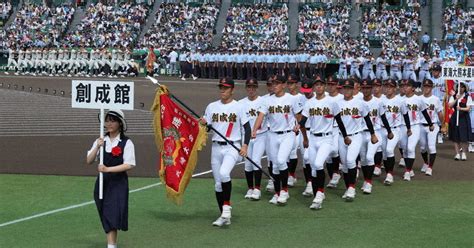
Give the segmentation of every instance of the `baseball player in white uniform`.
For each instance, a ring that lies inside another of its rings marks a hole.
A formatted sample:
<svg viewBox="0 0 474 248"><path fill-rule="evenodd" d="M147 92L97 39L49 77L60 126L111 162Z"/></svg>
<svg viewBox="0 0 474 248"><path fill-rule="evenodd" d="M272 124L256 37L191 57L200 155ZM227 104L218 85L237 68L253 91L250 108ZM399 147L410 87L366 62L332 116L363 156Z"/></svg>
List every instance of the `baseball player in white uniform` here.
<svg viewBox="0 0 474 248"><path fill-rule="evenodd" d="M309 157L309 151L307 147L304 147L304 140L302 135L300 132L300 138L299 142L300 152L303 158L303 170L306 183L305 189L302 193L303 196L311 197L315 195L313 195L313 187L311 173L311 167ZM308 78L304 78L301 82L300 92L304 94L301 101L304 104L315 97L313 89L313 80ZM310 122L306 122L306 129L310 130ZM317 80L322 81L319 77Z"/></svg>
<svg viewBox="0 0 474 248"><path fill-rule="evenodd" d="M288 163L288 170L289 174L288 181L288 187L292 187L296 184L297 180L296 175L296 169L298 162L298 149L300 146L301 137L301 133L298 132L295 139L295 143L293 148L290 154L290 157ZM299 87L297 77L293 74L288 77L287 80L288 89L288 93L293 96L298 103L301 109L303 105L304 97L298 90ZM304 155L304 149L302 154L300 155Z"/></svg>
<svg viewBox="0 0 474 248"><path fill-rule="evenodd" d="M373 174L376 176L380 176L381 175L381 171L382 161L386 159L385 149L387 142L387 135L389 134L382 129L378 134L380 135L381 140L381 144L377 149L374 160L375 163L374 172ZM372 81L373 87L373 97L379 99L382 103L383 104L386 99L385 95L383 95L382 80L377 78Z"/></svg>
<svg viewBox="0 0 474 248"><path fill-rule="evenodd" d="M414 80L408 80L405 86L405 90L406 96L404 102L406 106L408 111L408 115L410 119L411 128L407 130L408 137L406 141L406 147L403 146L404 158L406 165L406 170L404 174L403 180L408 181L414 176L413 167L414 162L415 158L415 149L420 137L420 123L422 118L421 115L423 115L427 122L431 133L434 129L434 126L430 119L426 109L426 106L420 96L415 95L415 90L418 85Z"/></svg>
<svg viewBox="0 0 474 248"><path fill-rule="evenodd" d="M365 128L364 125L364 120L371 135L371 142L374 144L378 142L369 114L369 109L367 105L363 100L355 98L353 95L354 91L354 80L347 80L341 81L341 85L343 88L344 99L338 102L339 111L347 134L342 133L339 140L339 152L342 164L342 169L347 189L342 197L347 201L352 201L355 197L356 193L355 188L357 170L356 165L356 160L360 152L360 149L362 145L362 133Z"/></svg>
<svg viewBox="0 0 474 248"><path fill-rule="evenodd" d="M6 75L10 75L9 74L8 70L15 70L15 74L18 75L17 73L18 71L18 61L17 63L18 57L18 51L14 48L16 47L12 47L8 49L8 60L5 72Z"/></svg>
<svg viewBox="0 0 474 248"><path fill-rule="evenodd" d="M299 127L297 123L301 110L301 108L295 98L289 94L284 92L287 86L285 77L280 75L273 80L274 88L274 94L267 98L265 106L259 114L255 123L252 133L252 137L255 138L258 130L261 126L264 118L266 115L270 129L268 134L270 137L270 157L273 164L273 170L274 186L275 194L269 203L276 204L286 204L289 198L288 187L288 168L287 163L290 153L294 146L294 140Z"/></svg>
<svg viewBox="0 0 474 248"><path fill-rule="evenodd" d="M371 141L371 134L366 126L362 134L362 145L360 151L360 155L362 167L362 171L364 176L364 182L362 188L363 193L368 194L372 193L372 177L375 166L375 155L378 149L380 149L382 145L382 123L386 130L388 138L392 140L393 136L390 127L385 115L385 111L382 100L372 96L373 82L368 79L364 79L361 83L362 92L364 96L363 100L367 105L369 109L369 114L378 142L373 144Z"/></svg>
<svg viewBox="0 0 474 248"><path fill-rule="evenodd" d="M316 97L314 97L305 102L302 112L302 117L300 124L303 140L303 146L308 148L308 157L311 167L311 177L314 196L310 209L321 209L325 198L324 187L325 179L324 164L326 160L332 152L333 142L333 125L335 117L339 125L345 134L344 124L342 122L338 105L333 98L325 95L325 82L318 78L314 83L313 89L316 93ZM310 79L303 79L304 82ZM310 80L308 84L312 82Z"/></svg>
<svg viewBox="0 0 474 248"><path fill-rule="evenodd" d="M256 118L264 105L264 98L257 95L258 82L255 78L251 78L246 81L245 86L247 92L247 96L239 101L247 114L249 121L251 127L254 126ZM261 185L262 171L247 160L245 162L245 174L248 186L248 190L245 196L246 199L259 200L261 196L261 191L260 189ZM249 158L262 168L261 163L262 157L265 151L267 131L268 131L267 126L264 119L262 126L257 132L257 135L255 139L251 139L247 151Z"/></svg>
<svg viewBox="0 0 474 248"><path fill-rule="evenodd" d="M265 146L265 152L267 156L268 166L268 170L269 174L273 177L273 164L270 157L270 152L271 148L270 143L270 137L267 132ZM273 91L273 80L277 77L273 75L272 75L270 76L269 76L267 81L266 83L267 91L268 93L262 97L265 101L266 102L269 97L274 94ZM266 187L266 191L269 192L274 192L274 184L273 180L269 179ZM262 126L269 130L270 126L269 128L268 122L266 122L266 128L263 124Z"/></svg>
<svg viewBox="0 0 474 248"><path fill-rule="evenodd" d="M434 164L436 157L436 151L437 135L440 130L441 120L443 120L443 108L440 101L438 97L432 95L433 83L430 79L425 79L423 82L423 95L421 98L424 102L427 107L427 111L432 123L434 124L434 130L432 131L429 130L428 122L424 119L421 120L420 139L420 148L422 156L424 162L423 166L421 170L423 172L428 176L432 176L432 168Z"/></svg>
<svg viewBox="0 0 474 248"><path fill-rule="evenodd" d="M378 58L376 60L376 78L380 79L385 80L389 77L388 76L386 69L387 62L386 57L383 51L382 51Z"/></svg>
<svg viewBox="0 0 474 248"><path fill-rule="evenodd" d="M402 62L401 62L399 54L395 53L394 57L390 62L390 77L391 79L400 80L402 79L401 68Z"/></svg>
<svg viewBox="0 0 474 248"><path fill-rule="evenodd" d="M419 59L419 68L420 66L419 75L419 79L420 81L424 81L426 79L431 78L429 71L431 66L430 58L428 53L424 53L422 58Z"/></svg>
<svg viewBox="0 0 474 248"><path fill-rule="evenodd" d="M332 135L333 137L333 148L332 152L330 156L326 162L326 166L330 180L327 186L329 188L336 188L338 184L341 177L339 173L340 164L339 147L339 136L340 136L337 122L334 122ZM332 99L333 101L338 102L343 100L344 95L339 93L338 86L338 82L336 77L328 76L326 83L326 89L328 93L328 97Z"/></svg>
<svg viewBox="0 0 474 248"><path fill-rule="evenodd" d="M397 87L397 83L393 79L389 79L384 83L385 89L385 94L384 105L386 117L390 126L393 135L393 139L387 139L385 149L385 154L386 158L384 162L385 169L386 173L386 177L384 181L384 185L389 185L393 184L394 180L393 173L395 162L395 149L399 142L400 138L406 136L406 128L402 131L401 127L410 127L410 119L409 119L406 106L402 97L396 94ZM386 130L381 130L386 133ZM403 117L404 121L401 121ZM401 132L405 132L404 134Z"/></svg>
<svg viewBox="0 0 474 248"><path fill-rule="evenodd" d="M234 85L234 80L224 78L219 81L219 86L221 99L211 103L207 106L204 116L200 120L201 124L208 125L225 136L230 142L240 149L239 152L215 132L212 137L211 165L215 183L216 198L221 212L221 216L211 224L217 226L230 225L231 213L232 208L230 203L232 186L230 174L235 165L241 158L240 156L247 156L247 149L250 139L251 128L244 107L238 102L233 99ZM244 140L241 146L242 132L242 126L244 130Z"/></svg>
<svg viewBox="0 0 474 248"><path fill-rule="evenodd" d="M347 54L345 54L339 59L339 63L338 76L339 78L346 79L347 77Z"/></svg>

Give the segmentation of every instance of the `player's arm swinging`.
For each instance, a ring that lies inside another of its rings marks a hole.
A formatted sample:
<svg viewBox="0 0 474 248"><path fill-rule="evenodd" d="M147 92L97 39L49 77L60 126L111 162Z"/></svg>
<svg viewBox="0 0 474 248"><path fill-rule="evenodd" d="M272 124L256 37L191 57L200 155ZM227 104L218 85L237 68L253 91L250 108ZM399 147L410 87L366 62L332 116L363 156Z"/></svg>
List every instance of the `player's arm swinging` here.
<svg viewBox="0 0 474 248"><path fill-rule="evenodd" d="M252 130L251 129L250 124L251 123L247 122L243 125L244 131L244 142L241 148L239 153L241 156L246 157L247 155L247 151L249 142L250 142Z"/></svg>
<svg viewBox="0 0 474 248"><path fill-rule="evenodd" d="M340 113L339 113L334 117L336 121L336 122L338 125L338 127L344 139L344 143L347 145L350 145L351 143L351 139L348 137L347 132L345 128L345 126L342 120Z"/></svg>
<svg viewBox="0 0 474 248"><path fill-rule="evenodd" d="M371 120L370 119L370 114L367 114L364 118L366 124L369 131L371 135L371 140L372 144L376 144L378 142L378 138L376 137L374 128Z"/></svg>
<svg viewBox="0 0 474 248"><path fill-rule="evenodd" d="M307 119L307 117L305 116L301 116L301 120L299 122L300 129L303 137L303 146L304 148L308 148L309 142L307 134L307 131L305 126Z"/></svg>
<svg viewBox="0 0 474 248"><path fill-rule="evenodd" d="M393 139L394 136L392 132L388 121L384 112L381 116L381 119L383 124L387 131L387 137L389 140Z"/></svg>
<svg viewBox="0 0 474 248"><path fill-rule="evenodd" d="M254 124L254 126L251 133L252 134L251 136L252 140L254 138L256 138L257 130L261 128L261 125L263 121L263 119L265 115L264 113L260 112L259 113Z"/></svg>

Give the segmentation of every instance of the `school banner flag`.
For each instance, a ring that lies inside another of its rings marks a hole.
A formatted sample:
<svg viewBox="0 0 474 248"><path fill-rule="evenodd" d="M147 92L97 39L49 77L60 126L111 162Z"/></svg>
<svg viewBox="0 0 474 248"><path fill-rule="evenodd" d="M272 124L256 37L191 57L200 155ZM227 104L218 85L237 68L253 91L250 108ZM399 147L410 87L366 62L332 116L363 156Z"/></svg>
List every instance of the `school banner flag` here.
<svg viewBox="0 0 474 248"><path fill-rule="evenodd" d="M171 99L168 89L162 84L156 92L154 103L151 110L154 114L154 126L155 140L158 150L159 155L158 170L161 181L165 185L168 199L179 205L182 204L184 192L193 174L198 158L198 153L206 143L207 136L205 127L199 124L199 121L185 111Z"/></svg>

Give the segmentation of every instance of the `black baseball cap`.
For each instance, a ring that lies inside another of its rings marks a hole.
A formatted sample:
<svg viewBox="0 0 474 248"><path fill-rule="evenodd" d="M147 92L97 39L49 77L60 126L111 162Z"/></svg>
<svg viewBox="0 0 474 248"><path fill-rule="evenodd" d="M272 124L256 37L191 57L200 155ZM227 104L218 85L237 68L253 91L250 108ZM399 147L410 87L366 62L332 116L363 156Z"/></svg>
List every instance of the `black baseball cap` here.
<svg viewBox="0 0 474 248"><path fill-rule="evenodd" d="M371 80L369 79L363 79L360 84L361 86L361 88L372 88L373 86L373 84Z"/></svg>
<svg viewBox="0 0 474 248"><path fill-rule="evenodd" d="M434 71L441 71L442 69L443 68L439 65L435 65L432 69Z"/></svg>
<svg viewBox="0 0 474 248"><path fill-rule="evenodd" d="M312 88L314 84L312 80L308 78L304 78L301 80L301 84L300 91L302 93L310 93L312 92Z"/></svg>
<svg viewBox="0 0 474 248"><path fill-rule="evenodd" d="M258 82L255 78L251 77L252 78L248 78L245 83L245 86L258 86Z"/></svg>
<svg viewBox="0 0 474 248"><path fill-rule="evenodd" d="M286 78L284 76L280 75L278 75L278 77L277 75L275 79L274 77L273 83L286 83Z"/></svg>
<svg viewBox="0 0 474 248"><path fill-rule="evenodd" d="M425 79L423 82L423 86L433 87L434 85L433 81L429 79Z"/></svg>
<svg viewBox="0 0 474 248"><path fill-rule="evenodd" d="M343 88L354 88L354 81L349 79L344 79L346 80L341 80L340 82L340 86Z"/></svg>
<svg viewBox="0 0 474 248"><path fill-rule="evenodd" d="M374 79L372 82L374 86L382 86L382 81L379 79Z"/></svg>
<svg viewBox="0 0 474 248"><path fill-rule="evenodd" d="M406 81L406 85L408 86L417 87L418 85L419 84L415 81L411 79L409 79Z"/></svg>
<svg viewBox="0 0 474 248"><path fill-rule="evenodd" d="M384 84L384 85L389 86L395 87L397 86L397 82L396 81L392 79L389 79L385 81Z"/></svg>
<svg viewBox="0 0 474 248"><path fill-rule="evenodd" d="M219 87L223 86L225 87L234 88L235 83L234 83L233 79L229 78L221 78L218 85Z"/></svg>

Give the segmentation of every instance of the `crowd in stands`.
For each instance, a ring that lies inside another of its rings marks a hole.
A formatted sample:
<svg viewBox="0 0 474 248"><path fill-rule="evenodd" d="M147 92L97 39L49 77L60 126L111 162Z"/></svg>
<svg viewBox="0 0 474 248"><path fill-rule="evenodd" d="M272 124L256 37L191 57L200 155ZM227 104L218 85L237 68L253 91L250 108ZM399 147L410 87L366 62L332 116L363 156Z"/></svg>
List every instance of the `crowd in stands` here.
<svg viewBox="0 0 474 248"><path fill-rule="evenodd" d="M72 20L75 10L74 8L68 5L64 5L50 8L44 5L39 5L24 3L20 10L18 11L12 24L7 27L6 34L3 39L4 46L9 47L16 46L21 48L26 47L43 47L51 45L59 47L60 39Z"/></svg>
<svg viewBox="0 0 474 248"><path fill-rule="evenodd" d="M288 9L285 3L280 7L259 4L257 5L239 5L230 7L227 15L225 29L224 27L221 47L224 49L263 50L287 50L289 47L288 20Z"/></svg>
<svg viewBox="0 0 474 248"><path fill-rule="evenodd" d="M6 21L9 17L12 12L12 6L10 2L0 2L0 20L3 20L3 22L7 22Z"/></svg>
<svg viewBox="0 0 474 248"><path fill-rule="evenodd" d="M212 4L204 4L200 6L192 6L181 3L162 3L156 15L156 22L148 31L144 37L140 42L139 47L147 47L152 46L159 49L169 51L173 49L206 50L211 47L212 39L215 33L214 29L218 15L219 7Z"/></svg>
<svg viewBox="0 0 474 248"><path fill-rule="evenodd" d="M473 22L474 14L474 10L468 11L464 10L459 6L453 5L445 8L443 16L443 36L445 41L446 39L447 44L459 42L469 43L473 43L472 34L472 30L474 27L474 20Z"/></svg>
<svg viewBox="0 0 474 248"><path fill-rule="evenodd" d="M73 47L80 47L80 46L97 48L121 46L126 47L134 45L140 33L142 27L145 23L148 10L147 5L137 5L125 2L118 5L107 5L100 3L89 6L80 24L67 34L63 40L63 44Z"/></svg>
<svg viewBox="0 0 474 248"><path fill-rule="evenodd" d="M361 20L362 26L361 33L361 37L365 39L370 39L381 40L382 48L389 56L393 56L394 53L399 53L403 54L409 51L419 51L418 38L418 34L421 30L419 12L412 9L386 10L388 9L377 10L376 8L372 8L368 11L364 12Z"/></svg>
<svg viewBox="0 0 474 248"><path fill-rule="evenodd" d="M313 8L309 5L305 5L300 12L299 19L298 39L301 41L299 45L299 50L309 51L322 49L326 52L328 57L333 58L341 57L343 55L343 51L347 51L355 49L359 45L357 41L352 40L348 42L350 38L349 31L350 26L349 22L350 12L350 5L341 5L332 7L330 4L326 9L320 8Z"/></svg>

